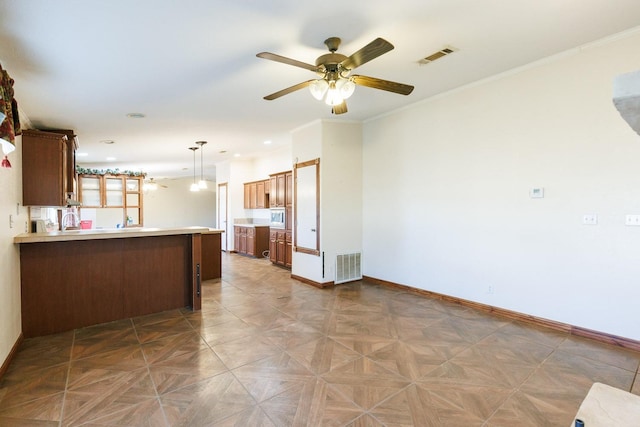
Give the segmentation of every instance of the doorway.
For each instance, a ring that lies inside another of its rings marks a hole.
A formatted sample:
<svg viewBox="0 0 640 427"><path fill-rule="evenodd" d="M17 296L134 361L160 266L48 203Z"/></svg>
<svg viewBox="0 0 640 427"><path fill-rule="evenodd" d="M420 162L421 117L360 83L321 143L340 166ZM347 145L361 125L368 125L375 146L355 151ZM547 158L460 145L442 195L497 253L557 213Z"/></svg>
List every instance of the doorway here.
<svg viewBox="0 0 640 427"><path fill-rule="evenodd" d="M217 225L218 229L223 230L223 235L221 241L221 251L227 251L228 234L227 223L227 217L228 213L227 208L227 183L218 184L218 220Z"/></svg>

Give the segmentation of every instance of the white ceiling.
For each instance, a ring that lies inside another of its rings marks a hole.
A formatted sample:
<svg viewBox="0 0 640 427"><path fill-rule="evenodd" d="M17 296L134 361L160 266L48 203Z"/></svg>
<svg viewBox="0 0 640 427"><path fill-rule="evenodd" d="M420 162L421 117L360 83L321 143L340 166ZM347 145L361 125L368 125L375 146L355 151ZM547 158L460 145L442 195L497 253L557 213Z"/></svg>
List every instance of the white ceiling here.
<svg viewBox="0 0 640 427"><path fill-rule="evenodd" d="M640 0L401 0L389 1L309 2L297 0L107 0L0 0L0 62L15 80L16 100L35 127L74 129L79 137L80 151L89 155L78 160L85 167L144 171L154 178L191 176L193 157L188 148L198 140L209 141L204 150L205 174L213 179L214 165L237 154L247 159L285 145L289 131L318 119L365 120L452 89L640 25ZM349 113L332 117L329 106L313 99L306 88L273 101L263 101L262 96L315 77L311 71L255 57L257 52L268 51L308 63L327 52L323 40L334 35L344 40L338 52L348 56L379 36L391 42L396 48L357 69L357 73L416 86L412 94L405 96L360 86L348 101ZM419 65L418 60L449 45L460 50L429 65ZM127 113L145 113L143 120L126 118ZM107 156L117 157L115 162L105 162ZM113 140L116 144L106 145L103 140Z"/></svg>

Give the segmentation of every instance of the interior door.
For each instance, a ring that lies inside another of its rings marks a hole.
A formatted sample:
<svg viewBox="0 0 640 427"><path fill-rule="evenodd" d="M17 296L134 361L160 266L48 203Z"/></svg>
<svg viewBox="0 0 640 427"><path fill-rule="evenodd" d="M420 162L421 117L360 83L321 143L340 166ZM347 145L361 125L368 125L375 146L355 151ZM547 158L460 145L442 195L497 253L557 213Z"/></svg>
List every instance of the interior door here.
<svg viewBox="0 0 640 427"><path fill-rule="evenodd" d="M227 251L228 234L227 221L227 183L223 183L218 185L218 217L217 228L223 230L223 234L221 240L221 251Z"/></svg>

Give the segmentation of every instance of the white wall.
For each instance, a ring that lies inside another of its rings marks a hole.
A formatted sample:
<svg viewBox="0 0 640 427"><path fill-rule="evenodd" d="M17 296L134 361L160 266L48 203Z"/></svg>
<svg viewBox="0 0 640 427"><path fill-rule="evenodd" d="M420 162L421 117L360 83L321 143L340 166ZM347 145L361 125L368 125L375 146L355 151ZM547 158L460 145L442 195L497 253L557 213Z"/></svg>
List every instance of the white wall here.
<svg viewBox="0 0 640 427"><path fill-rule="evenodd" d="M291 143L286 146L272 152L262 157L254 159L252 177L246 182L268 179L270 174L292 170L293 166L292 167ZM269 209L255 209L253 210L245 210L247 217L262 219L266 221L270 220Z"/></svg>
<svg viewBox="0 0 640 427"><path fill-rule="evenodd" d="M241 218L252 218L264 221L269 221L269 209L244 209L244 183L261 180L269 178L269 174L291 170L291 149L290 144L285 147L278 149L258 158L238 159L222 162L216 165L216 182L228 184L228 221L229 233L227 237L227 249L234 250L233 227L234 220Z"/></svg>
<svg viewBox="0 0 640 427"><path fill-rule="evenodd" d="M320 158L320 256L293 252L292 274L320 283L332 282L335 278L335 261L337 253L361 252L362 248L362 129L361 123L324 121L316 121L293 132L292 153L299 163ZM323 273L323 258L324 253L324 276Z"/></svg>
<svg viewBox="0 0 640 427"><path fill-rule="evenodd" d="M325 281L335 281L335 262L337 254L362 252L362 196L363 192L362 171L362 124L356 123L324 122L320 180L321 184L321 236L325 258Z"/></svg>
<svg viewBox="0 0 640 427"><path fill-rule="evenodd" d="M640 139L619 116L612 103L612 83L615 75L639 69L640 34L636 32L614 41L574 51L528 68L439 97L364 124L364 169L364 271L366 275L604 332L640 341L640 227L624 226L624 214L640 214ZM583 214L598 214L598 225L582 225ZM535 187L544 187L545 198L531 199L528 191Z"/></svg>
<svg viewBox="0 0 640 427"><path fill-rule="evenodd" d="M20 277L19 246L13 243L14 236L25 232L25 223L28 219L27 209L22 207L22 192L21 137L17 137L16 142L16 150L8 156L12 165L10 169L0 167L0 298L0 366L4 363L21 332L21 298ZM13 228L10 227L10 215L14 219ZM0 156L3 156L0 149Z"/></svg>
<svg viewBox="0 0 640 427"><path fill-rule="evenodd" d="M322 137L323 123L320 121L316 121L292 131L292 156L294 159L294 163L298 163L320 158L320 185L321 189L320 202L321 209L323 208L322 189L322 185L324 162L322 158ZM292 274L301 277L306 278L317 283L324 283L330 281L322 277L322 257L293 251L292 256ZM320 217L320 249L322 252L324 245L322 231L324 228L322 224L323 216L321 212ZM295 225L293 225L293 232L295 238Z"/></svg>
<svg viewBox="0 0 640 427"><path fill-rule="evenodd" d="M182 178L180 179L171 179L157 180L158 189L154 191L145 191L143 195L143 214L145 227L171 227L194 226L215 227L216 221L217 186L216 182L208 181L208 189L195 192L189 191L193 178Z"/></svg>

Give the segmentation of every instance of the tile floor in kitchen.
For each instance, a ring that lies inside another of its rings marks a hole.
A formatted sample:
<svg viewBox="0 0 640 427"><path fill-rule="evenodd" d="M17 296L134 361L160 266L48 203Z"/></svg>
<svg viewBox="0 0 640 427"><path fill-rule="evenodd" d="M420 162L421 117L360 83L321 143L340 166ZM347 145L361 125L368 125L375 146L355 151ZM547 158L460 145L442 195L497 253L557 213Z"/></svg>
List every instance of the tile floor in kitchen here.
<svg viewBox="0 0 640 427"><path fill-rule="evenodd" d="M0 384L0 426L8 426L362 426L568 426L593 382L602 382L640 395L640 353L493 316L468 308L377 285L355 282L321 290L291 279L289 271L275 267L267 261L223 253L223 279L204 282L202 311L177 310L99 325L55 335L25 340Z"/></svg>

